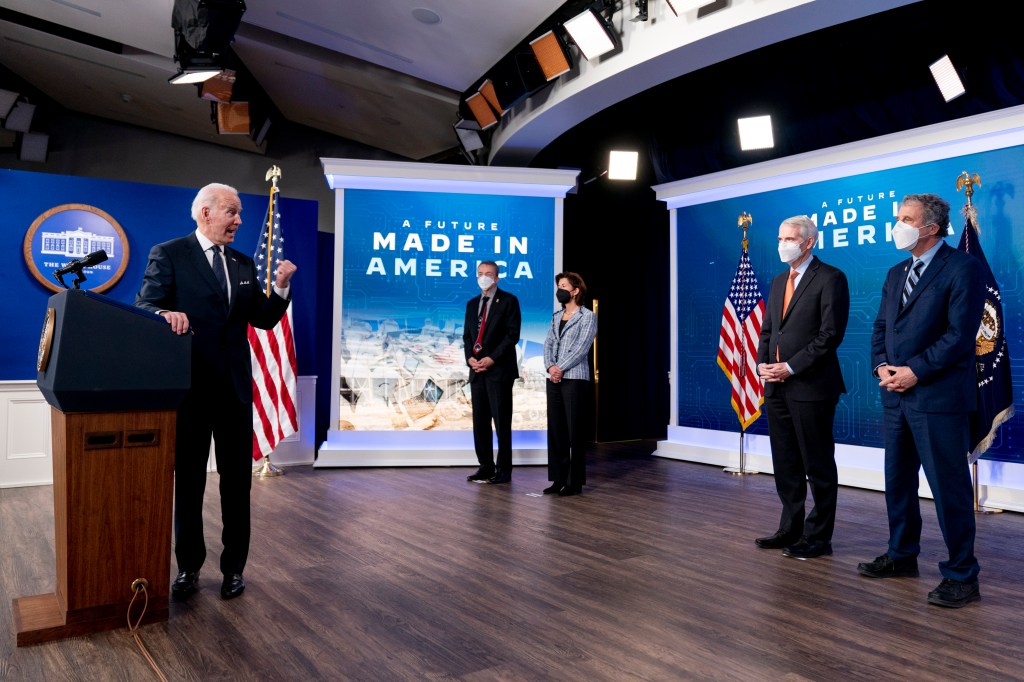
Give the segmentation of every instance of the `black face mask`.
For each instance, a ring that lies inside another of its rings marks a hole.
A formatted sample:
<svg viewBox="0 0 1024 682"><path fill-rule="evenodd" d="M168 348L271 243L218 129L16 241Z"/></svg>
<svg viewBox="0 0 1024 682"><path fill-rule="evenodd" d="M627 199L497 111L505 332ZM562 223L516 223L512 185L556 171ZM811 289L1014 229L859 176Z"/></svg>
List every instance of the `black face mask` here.
<svg viewBox="0 0 1024 682"><path fill-rule="evenodd" d="M556 289L556 298L559 303L563 305L567 304L572 298L572 295L570 291L563 289Z"/></svg>

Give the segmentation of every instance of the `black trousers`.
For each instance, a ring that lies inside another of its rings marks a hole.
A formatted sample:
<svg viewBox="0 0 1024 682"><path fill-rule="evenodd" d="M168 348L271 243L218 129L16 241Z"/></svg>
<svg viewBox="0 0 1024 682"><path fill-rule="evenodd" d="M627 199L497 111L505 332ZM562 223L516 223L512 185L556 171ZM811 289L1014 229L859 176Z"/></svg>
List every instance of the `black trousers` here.
<svg viewBox="0 0 1024 682"><path fill-rule="evenodd" d="M474 445L480 468L486 470L494 470L495 464L492 433L496 434L498 444L497 469L503 472L512 472L512 426L513 404L512 392L515 379L490 380L478 375L471 384L471 395L473 422Z"/></svg>
<svg viewBox="0 0 1024 682"><path fill-rule="evenodd" d="M205 562L206 554L203 527L203 503L211 436L214 440L221 506L223 550L220 561L221 572L225 574L242 573L246 564L250 541L250 494L252 482L252 401L243 403L225 379L222 387L192 389L178 410L175 470L175 554L179 571L198 571Z"/></svg>
<svg viewBox="0 0 1024 682"><path fill-rule="evenodd" d="M548 380L546 384L547 407L548 481L576 487L586 485L585 452L587 439L585 435L586 418L591 402L591 381L564 379L556 384Z"/></svg>
<svg viewBox="0 0 1024 682"><path fill-rule="evenodd" d="M797 401L788 396L784 385L778 385L770 396L765 396L765 411L767 415L776 489L783 506L779 529L817 541L831 541L835 520L838 485L833 426L837 400ZM808 483L815 505L805 519L804 515Z"/></svg>

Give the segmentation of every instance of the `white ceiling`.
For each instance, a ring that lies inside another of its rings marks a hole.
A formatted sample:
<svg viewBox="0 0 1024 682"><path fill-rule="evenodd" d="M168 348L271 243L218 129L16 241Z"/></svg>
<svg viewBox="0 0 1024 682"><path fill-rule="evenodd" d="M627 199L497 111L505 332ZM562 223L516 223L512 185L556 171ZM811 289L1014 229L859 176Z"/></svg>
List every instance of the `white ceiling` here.
<svg viewBox="0 0 1024 682"><path fill-rule="evenodd" d="M422 0L293 0L285 3L250 0L236 35L234 51L287 120L417 160L446 151L457 145L453 130L460 94L560 7L564 0L443 0L427 6ZM0 18L0 63L68 109L240 149L261 151L247 135L218 135L210 117L210 103L198 97L196 86L172 86L166 81L176 73L171 15L174 0L0 0L0 7L124 45L120 54ZM433 12L440 21L426 24L415 17Z"/></svg>

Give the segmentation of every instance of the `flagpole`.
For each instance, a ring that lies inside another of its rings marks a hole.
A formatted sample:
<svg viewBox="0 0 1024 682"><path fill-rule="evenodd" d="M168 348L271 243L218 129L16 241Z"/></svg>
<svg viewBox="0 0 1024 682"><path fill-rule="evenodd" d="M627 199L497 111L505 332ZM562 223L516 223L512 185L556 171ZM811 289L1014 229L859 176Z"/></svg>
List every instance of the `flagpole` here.
<svg viewBox="0 0 1024 682"><path fill-rule="evenodd" d="M271 263L271 241L276 205L275 207L276 196L279 191L277 184L281 176L281 169L274 164L267 172L265 179L271 182L267 218L267 223L264 227L266 234L267 251L266 258L267 270L265 295L269 297L271 293L271 274L269 270ZM262 458L260 463L254 466L252 470L252 476L260 478L278 477L285 474L284 470L272 464L270 453L266 453Z"/></svg>
<svg viewBox="0 0 1024 682"><path fill-rule="evenodd" d="M969 225L973 225L976 230L978 225L974 219L975 211L972 198L975 190L975 185L981 186L981 180L977 172L973 175L964 170L958 177L956 183L957 192L964 190L966 201L964 212ZM968 452L968 459L971 465L971 473L973 493L973 509L976 514L993 514L1002 513L1003 509L982 506L980 503L978 465L977 460L981 453L987 447L980 445L976 449L977 455L973 452Z"/></svg>
<svg viewBox="0 0 1024 682"><path fill-rule="evenodd" d="M758 470L749 470L745 468L745 427L741 422L739 454L739 468L727 467L722 470L726 473L739 476L760 474ZM747 232L752 222L752 218L749 213L744 212L738 218L738 226L743 229L742 248L743 252L747 252L749 243ZM741 375L745 373L747 368L746 355L746 343L740 344L741 352L741 361L739 364L739 371Z"/></svg>

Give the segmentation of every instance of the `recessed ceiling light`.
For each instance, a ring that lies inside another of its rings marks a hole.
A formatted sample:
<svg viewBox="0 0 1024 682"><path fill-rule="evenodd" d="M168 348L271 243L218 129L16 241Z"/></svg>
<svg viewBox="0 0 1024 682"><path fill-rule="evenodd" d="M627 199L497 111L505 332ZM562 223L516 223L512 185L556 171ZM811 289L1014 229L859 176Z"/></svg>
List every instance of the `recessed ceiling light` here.
<svg viewBox="0 0 1024 682"><path fill-rule="evenodd" d="M441 18L437 13L432 10L424 8L416 8L412 10L412 15L416 20L429 25L437 24L441 22Z"/></svg>

